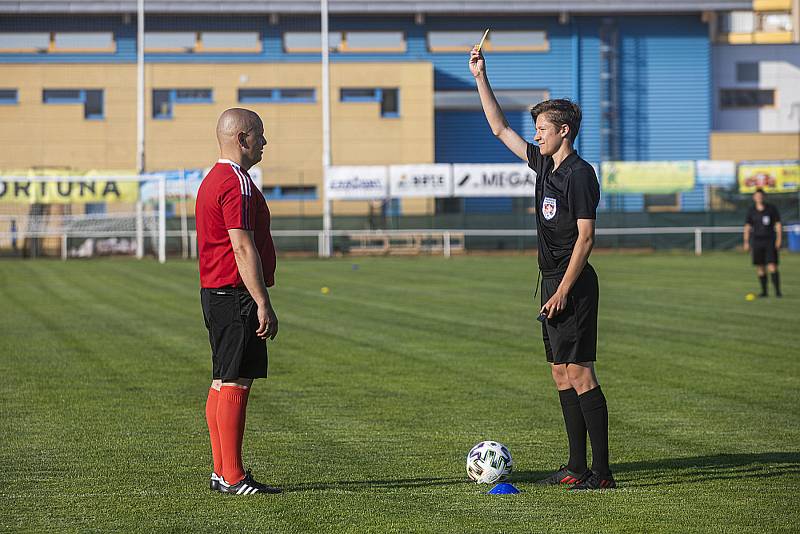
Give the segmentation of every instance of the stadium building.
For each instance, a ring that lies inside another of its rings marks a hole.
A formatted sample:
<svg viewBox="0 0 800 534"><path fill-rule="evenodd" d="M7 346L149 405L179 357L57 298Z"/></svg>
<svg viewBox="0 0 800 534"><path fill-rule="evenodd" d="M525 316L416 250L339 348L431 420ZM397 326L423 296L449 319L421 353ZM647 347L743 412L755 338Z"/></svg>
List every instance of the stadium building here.
<svg viewBox="0 0 800 534"><path fill-rule="evenodd" d="M448 162L499 163L515 159L488 130L467 65L468 51L486 27L493 30L484 48L491 81L511 125L529 140L534 136L528 106L546 98L569 97L581 103L585 116L576 148L590 162L617 160L792 159L800 156L799 0L733 0L514 2L499 0L330 0L332 164L347 165ZM236 105L254 109L264 118L269 145L260 169L264 191L276 216L319 216L322 210L322 135L319 1L146 0L146 76L146 171L208 167L217 152L212 126L222 110ZM135 169L136 165L136 1L85 0L0 0L0 60L4 77L0 88L1 168ZM445 213L525 213L531 201L507 198L408 199L377 207L387 214L419 215ZM617 211L705 211L709 205L709 189L698 186L695 191L668 195L630 194L604 197L602 209ZM336 202L335 214L364 215L377 208L367 202Z"/></svg>

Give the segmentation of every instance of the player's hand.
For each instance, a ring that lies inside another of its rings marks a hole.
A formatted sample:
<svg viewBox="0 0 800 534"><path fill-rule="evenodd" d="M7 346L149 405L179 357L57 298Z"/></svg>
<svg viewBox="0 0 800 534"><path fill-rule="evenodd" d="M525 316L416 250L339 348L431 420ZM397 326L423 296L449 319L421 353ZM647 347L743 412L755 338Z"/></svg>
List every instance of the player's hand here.
<svg viewBox="0 0 800 534"><path fill-rule="evenodd" d="M546 313L548 319L551 319L562 312L563 312L567 304L567 295L557 290L549 300L544 304L540 310L540 313Z"/></svg>
<svg viewBox="0 0 800 534"><path fill-rule="evenodd" d="M743 248L744 252L749 252L750 250L750 246L749 242L745 242L743 245Z"/></svg>
<svg viewBox="0 0 800 534"><path fill-rule="evenodd" d="M475 78L479 77L485 73L485 60L480 49L479 51L476 44L470 53L469 65L470 71Z"/></svg>
<svg viewBox="0 0 800 534"><path fill-rule="evenodd" d="M278 319L271 305L259 306L257 314L259 325L256 331L256 335L260 338L273 340L275 338L278 332Z"/></svg>
<svg viewBox="0 0 800 534"><path fill-rule="evenodd" d="M777 240L776 238L775 246L776 250L777 250L781 249L782 243L782 241L779 237Z"/></svg>

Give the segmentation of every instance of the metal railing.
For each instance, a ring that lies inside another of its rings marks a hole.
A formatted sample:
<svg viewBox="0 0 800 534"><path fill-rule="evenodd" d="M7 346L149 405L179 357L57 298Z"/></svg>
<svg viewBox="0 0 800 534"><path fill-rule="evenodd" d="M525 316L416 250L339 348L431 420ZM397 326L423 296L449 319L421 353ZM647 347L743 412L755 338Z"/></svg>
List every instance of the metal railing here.
<svg viewBox="0 0 800 534"><path fill-rule="evenodd" d="M446 257L451 257L454 235L459 239L470 237L505 237L532 238L537 236L536 230L518 229L414 229L392 230L347 230L341 229L327 232L320 230L272 230L273 237L282 238L314 237L317 242L317 254L322 257L324 252L322 247L334 237L342 237L354 239L365 237L371 238L416 235L441 241L441 253ZM742 226L690 226L686 227L643 227L621 228L596 228L596 236L642 236L679 235L694 236L694 253L700 256L703 252L703 236L710 234L741 234ZM29 238L61 238L61 258L68 259L68 239L137 238L136 230L84 231L64 231L41 230L33 232L22 232L15 234L0 231L0 241ZM192 231L188 232L188 244L184 238L186 233L180 231L167 231L165 238L181 238L182 258L197 258L197 245L196 232Z"/></svg>

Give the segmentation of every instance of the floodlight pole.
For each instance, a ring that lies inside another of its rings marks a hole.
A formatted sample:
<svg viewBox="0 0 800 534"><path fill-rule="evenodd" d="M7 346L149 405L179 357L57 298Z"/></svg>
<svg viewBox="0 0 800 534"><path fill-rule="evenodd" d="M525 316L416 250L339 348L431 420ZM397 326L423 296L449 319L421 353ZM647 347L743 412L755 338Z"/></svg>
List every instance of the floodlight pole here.
<svg viewBox="0 0 800 534"><path fill-rule="evenodd" d="M137 172L141 175L144 171L145 166L144 141L145 120L144 111L144 11L144 0L138 0L137 17Z"/></svg>
<svg viewBox="0 0 800 534"><path fill-rule="evenodd" d="M145 126L144 115L144 0L138 0L137 5L137 159L136 163L137 169L137 173L141 176L144 172L145 165L144 158L144 130ZM141 259L144 255L144 235L142 219L143 208L141 200L138 200L136 206L137 213L136 238L136 258Z"/></svg>
<svg viewBox="0 0 800 534"><path fill-rule="evenodd" d="M331 202L327 195L326 186L326 178L331 162L330 117L329 39L328 20L328 0L321 0L321 46L322 58L321 62L322 68L322 147L322 172L323 231L321 235L322 243L319 247L322 257L331 257L331 231L332 227Z"/></svg>

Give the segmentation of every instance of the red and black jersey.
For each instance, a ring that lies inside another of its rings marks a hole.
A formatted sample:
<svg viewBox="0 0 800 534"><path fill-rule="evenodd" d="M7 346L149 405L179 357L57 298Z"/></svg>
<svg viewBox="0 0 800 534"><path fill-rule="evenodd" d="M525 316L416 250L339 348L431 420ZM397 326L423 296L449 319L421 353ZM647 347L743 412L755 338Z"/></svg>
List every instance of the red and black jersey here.
<svg viewBox="0 0 800 534"><path fill-rule="evenodd" d="M245 170L230 160L219 160L204 178L198 191L196 205L196 224L198 244L200 279L201 287L206 288L237 287L243 284L235 259L228 229L240 229L253 231L255 246L260 255L266 286L273 286L276 261L274 246L270 231L270 214L266 201Z"/></svg>

